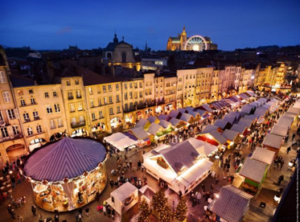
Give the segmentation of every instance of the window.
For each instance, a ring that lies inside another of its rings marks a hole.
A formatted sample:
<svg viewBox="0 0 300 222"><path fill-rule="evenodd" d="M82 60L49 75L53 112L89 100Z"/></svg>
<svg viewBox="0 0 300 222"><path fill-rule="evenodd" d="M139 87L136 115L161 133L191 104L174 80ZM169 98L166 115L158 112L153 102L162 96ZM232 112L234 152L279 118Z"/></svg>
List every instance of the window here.
<svg viewBox="0 0 300 222"><path fill-rule="evenodd" d="M110 110L110 115L113 115L113 108L108 109Z"/></svg>
<svg viewBox="0 0 300 222"><path fill-rule="evenodd" d="M1 128L1 133L3 138L9 137L8 131L6 127L2 127L4 128Z"/></svg>
<svg viewBox="0 0 300 222"><path fill-rule="evenodd" d="M33 90L31 89L29 89L29 94L33 94Z"/></svg>
<svg viewBox="0 0 300 222"><path fill-rule="evenodd" d="M58 118L60 119L57 119L58 125L58 127L63 127L62 119Z"/></svg>
<svg viewBox="0 0 300 222"><path fill-rule="evenodd" d="M117 109L117 113L118 113L122 112L120 110L120 106L118 106Z"/></svg>
<svg viewBox="0 0 300 222"><path fill-rule="evenodd" d="M116 96L116 101L117 103L120 102L119 95Z"/></svg>
<svg viewBox="0 0 300 222"><path fill-rule="evenodd" d="M69 100L74 99L73 94L72 92L68 92L68 98Z"/></svg>
<svg viewBox="0 0 300 222"><path fill-rule="evenodd" d="M17 91L18 95L24 95L23 91L21 90L19 90Z"/></svg>
<svg viewBox="0 0 300 222"><path fill-rule="evenodd" d="M91 87L89 87L88 90L90 95L93 95L93 91Z"/></svg>
<svg viewBox="0 0 300 222"><path fill-rule="evenodd" d="M84 121L84 117L82 116L79 117L79 122L82 123L86 122Z"/></svg>
<svg viewBox="0 0 300 222"><path fill-rule="evenodd" d="M132 88L132 83L130 83L130 88Z"/></svg>
<svg viewBox="0 0 300 222"><path fill-rule="evenodd" d="M127 100L128 98L128 96L126 92L124 95L124 99Z"/></svg>
<svg viewBox="0 0 300 222"><path fill-rule="evenodd" d="M54 104L55 112L58 113L60 112L60 108L59 104Z"/></svg>
<svg viewBox="0 0 300 222"><path fill-rule="evenodd" d="M5 103L10 103L11 101L9 92L4 92L2 93L3 97Z"/></svg>
<svg viewBox="0 0 300 222"><path fill-rule="evenodd" d="M20 100L21 106L26 106L25 101L26 100L22 99Z"/></svg>
<svg viewBox="0 0 300 222"><path fill-rule="evenodd" d="M2 71L0 71L0 83L6 83L5 73Z"/></svg>
<svg viewBox="0 0 300 222"><path fill-rule="evenodd" d="M119 91L119 84L116 84L116 91Z"/></svg>
<svg viewBox="0 0 300 222"><path fill-rule="evenodd" d="M107 102L107 97L104 97L104 103L106 106Z"/></svg>
<svg viewBox="0 0 300 222"><path fill-rule="evenodd" d="M112 89L111 85L108 85L108 91L111 92L112 90Z"/></svg>
<svg viewBox="0 0 300 222"><path fill-rule="evenodd" d="M35 99L33 98L29 99L31 100L31 104L36 104Z"/></svg>
<svg viewBox="0 0 300 222"><path fill-rule="evenodd" d="M136 82L135 84L135 88L137 89L138 88L138 84Z"/></svg>
<svg viewBox="0 0 300 222"><path fill-rule="evenodd" d="M103 112L101 111L99 111L99 118L103 118Z"/></svg>
<svg viewBox="0 0 300 222"><path fill-rule="evenodd" d="M96 120L96 118L95 113L92 113L92 120Z"/></svg>
<svg viewBox="0 0 300 222"><path fill-rule="evenodd" d="M141 82L140 81L139 87L142 88L143 86Z"/></svg>
<svg viewBox="0 0 300 222"><path fill-rule="evenodd" d="M66 85L69 86L71 85L70 80L66 80Z"/></svg>
<svg viewBox="0 0 300 222"><path fill-rule="evenodd" d="M188 79L188 75L186 75L186 79Z"/></svg>
<svg viewBox="0 0 300 222"><path fill-rule="evenodd" d="M132 92L130 92L130 99L132 99L133 95L132 96Z"/></svg>
<svg viewBox="0 0 300 222"><path fill-rule="evenodd" d="M81 92L82 91L78 90L77 89L76 94L77 99L81 98Z"/></svg>
<svg viewBox="0 0 300 222"><path fill-rule="evenodd" d="M112 97L110 95L109 99L109 103L114 103L112 101Z"/></svg>
<svg viewBox="0 0 300 222"><path fill-rule="evenodd" d="M37 111L33 111L33 116L35 120L40 119Z"/></svg>
<svg viewBox="0 0 300 222"><path fill-rule="evenodd" d="M139 92L139 97L142 98L143 97L143 93L141 92Z"/></svg>
<svg viewBox="0 0 300 222"><path fill-rule="evenodd" d="M106 86L103 86L103 93L106 93Z"/></svg>
<svg viewBox="0 0 300 222"><path fill-rule="evenodd" d="M127 88L127 84L125 82L124 87L126 90Z"/></svg>
<svg viewBox="0 0 300 222"><path fill-rule="evenodd" d="M53 93L53 97L57 97L57 92L55 90Z"/></svg>
<svg viewBox="0 0 300 222"><path fill-rule="evenodd" d="M16 119L16 118L15 114L14 109L9 109L8 111L7 109L7 114L10 120L11 119Z"/></svg>
<svg viewBox="0 0 300 222"><path fill-rule="evenodd" d="M1 110L0 113L0 121L4 121L4 120Z"/></svg>
<svg viewBox="0 0 300 222"><path fill-rule="evenodd" d="M44 93L45 98L49 98L49 93L47 92Z"/></svg>
<svg viewBox="0 0 300 222"><path fill-rule="evenodd" d="M48 114L52 113L52 109L51 105L47 105L46 108Z"/></svg>
<svg viewBox="0 0 300 222"><path fill-rule="evenodd" d="M81 101L79 104L78 102L78 111L82 111L83 109Z"/></svg>
<svg viewBox="0 0 300 222"><path fill-rule="evenodd" d="M102 106L102 103L100 97L98 100L98 106Z"/></svg>
<svg viewBox="0 0 300 222"><path fill-rule="evenodd" d="M30 121L29 114L25 112L23 115L24 119L25 122L29 122Z"/></svg>
<svg viewBox="0 0 300 222"><path fill-rule="evenodd" d="M73 103L71 104L70 105L70 112L75 112L75 107Z"/></svg>
<svg viewBox="0 0 300 222"><path fill-rule="evenodd" d="M31 127L29 127L28 126L27 131L28 136L29 136L33 135L33 131Z"/></svg>
<svg viewBox="0 0 300 222"><path fill-rule="evenodd" d="M15 136L19 135L19 133L18 126L12 126L13 133Z"/></svg>
<svg viewBox="0 0 300 222"><path fill-rule="evenodd" d="M42 133L42 129L41 125L37 125L36 127L37 133Z"/></svg>
<svg viewBox="0 0 300 222"><path fill-rule="evenodd" d="M55 121L54 120L50 120L50 129L55 129L56 128L55 125Z"/></svg>
<svg viewBox="0 0 300 222"><path fill-rule="evenodd" d="M75 124L77 123L76 117L73 117L71 121L74 125Z"/></svg>
<svg viewBox="0 0 300 222"><path fill-rule="evenodd" d="M79 85L79 80L75 80L75 85Z"/></svg>

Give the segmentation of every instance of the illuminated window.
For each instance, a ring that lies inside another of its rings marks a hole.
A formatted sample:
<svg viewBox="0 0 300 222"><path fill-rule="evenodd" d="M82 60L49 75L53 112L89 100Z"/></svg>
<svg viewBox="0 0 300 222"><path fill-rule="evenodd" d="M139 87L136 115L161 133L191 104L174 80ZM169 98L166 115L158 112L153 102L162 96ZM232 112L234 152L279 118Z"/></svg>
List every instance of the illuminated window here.
<svg viewBox="0 0 300 222"><path fill-rule="evenodd" d="M58 112L56 113L60 112L60 108L59 104L54 104L55 112Z"/></svg>
<svg viewBox="0 0 300 222"><path fill-rule="evenodd" d="M5 91L7 92L4 92L2 93L3 97L5 103L10 103L11 101L9 92Z"/></svg>
<svg viewBox="0 0 300 222"><path fill-rule="evenodd" d="M49 114L53 112L52 109L51 105L47 105L46 108L47 113Z"/></svg>
<svg viewBox="0 0 300 222"><path fill-rule="evenodd" d="M0 71L0 83L6 83L6 79L5 74L3 71Z"/></svg>
<svg viewBox="0 0 300 222"><path fill-rule="evenodd" d="M29 89L29 94L33 94L34 93L32 89Z"/></svg>
<svg viewBox="0 0 300 222"><path fill-rule="evenodd" d="M49 93L47 92L44 93L45 98L49 98Z"/></svg>
<svg viewBox="0 0 300 222"><path fill-rule="evenodd" d="M29 136L33 135L33 131L31 127L29 127L28 126L27 131L28 136Z"/></svg>
<svg viewBox="0 0 300 222"><path fill-rule="evenodd" d="M36 127L37 133L42 133L42 129L41 125L37 125Z"/></svg>
<svg viewBox="0 0 300 222"><path fill-rule="evenodd" d="M57 97L57 92L55 90L53 93L53 97Z"/></svg>

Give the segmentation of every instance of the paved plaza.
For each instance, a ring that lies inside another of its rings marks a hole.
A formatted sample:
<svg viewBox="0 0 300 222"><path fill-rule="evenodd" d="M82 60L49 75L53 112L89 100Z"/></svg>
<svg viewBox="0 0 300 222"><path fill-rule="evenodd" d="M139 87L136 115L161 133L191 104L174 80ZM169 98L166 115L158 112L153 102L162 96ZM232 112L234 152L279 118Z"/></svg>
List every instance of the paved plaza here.
<svg viewBox="0 0 300 222"><path fill-rule="evenodd" d="M292 135L297 131L297 126L293 125L290 131L289 141L283 145L278 156L282 156L285 163L281 169L275 169L273 163L262 186L260 193L251 200L250 209L244 220L248 222L255 221L268 221L272 216L277 205L274 200L274 194L280 187L275 185L280 175L284 175L284 180L281 186L284 190L290 181L291 172L288 168L288 163L291 157L296 157L296 150L295 146L287 155L286 148L288 147L298 139L297 135L294 141L291 140ZM31 210L31 206L34 205L31 184L23 180L22 183L16 186L12 194L15 199L25 195L27 201L25 205L15 209L16 215L20 215L25 219L23 220L32 222L39 221L39 214L42 214L43 218L54 217L54 213L50 213L38 208L37 211L37 216L33 216ZM222 186L230 184L226 177L229 175L234 175L233 186L239 186L242 180L235 172L232 160L230 170L226 175L219 166L219 160L212 160L214 164L212 168L216 175L214 178L210 176L205 179L202 183L194 189L194 191L202 192L201 185L203 183L208 190L211 184L215 185L213 192L217 194ZM113 189L108 183L105 189L101 195L98 202L97 200L82 208L84 209L89 208L90 212L88 217L83 213L82 221L99 221L103 222L110 221L122 221L118 216L114 220L110 217L106 216L101 212L97 211L97 205L103 205L103 201L109 198L111 192L118 187L114 186ZM200 203L194 206L188 197L188 222L205 221L204 216L205 210L203 208L209 204L202 196ZM147 182L150 187L157 191L159 188L157 180L140 170L135 171L131 170L125 173L125 177L135 176L139 178L147 177ZM137 167L137 162L143 160L142 154L149 151L154 148L150 146L145 148L132 150L127 155L128 161L132 160L133 168ZM117 168L117 160L115 154L111 157L109 157L106 163L107 167L107 172L109 179L117 180L117 176L110 175L111 170ZM13 221L8 213L7 208L9 201L0 202L0 211L1 213L0 222ZM177 204L179 199L177 194L168 188L165 192L172 211ZM59 217L59 221L67 220L69 222L75 221L75 216L79 213L75 209L74 211L65 213L60 213ZM138 210L137 204L124 216L123 221L136 221ZM251 150L246 143L242 145L241 151L244 157L250 156ZM223 159L234 152L234 150L226 150ZM266 206L264 209L259 207L261 202L265 202ZM151 221L156 221L153 217Z"/></svg>

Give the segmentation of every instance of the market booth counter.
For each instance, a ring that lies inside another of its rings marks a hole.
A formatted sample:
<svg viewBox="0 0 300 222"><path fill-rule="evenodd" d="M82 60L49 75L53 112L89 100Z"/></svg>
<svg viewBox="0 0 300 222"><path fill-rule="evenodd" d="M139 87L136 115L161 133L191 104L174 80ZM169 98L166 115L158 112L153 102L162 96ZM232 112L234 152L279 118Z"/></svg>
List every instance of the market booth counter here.
<svg viewBox="0 0 300 222"><path fill-rule="evenodd" d="M107 156L107 152L104 146L100 143L91 139L81 138L72 139L66 137L59 141L46 145L30 155L25 164L22 172L27 179L32 185L34 200L37 205L44 210L52 212L56 210L60 212L70 211L81 207L89 203L95 199L97 194L102 192L106 185L107 179L105 163Z"/></svg>

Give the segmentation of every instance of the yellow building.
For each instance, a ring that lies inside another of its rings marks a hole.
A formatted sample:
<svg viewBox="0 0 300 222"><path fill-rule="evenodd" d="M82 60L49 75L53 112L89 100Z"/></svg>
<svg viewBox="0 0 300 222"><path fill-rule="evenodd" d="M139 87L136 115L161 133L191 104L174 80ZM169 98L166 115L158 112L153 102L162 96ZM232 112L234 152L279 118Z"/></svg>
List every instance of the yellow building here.
<svg viewBox="0 0 300 222"><path fill-rule="evenodd" d="M177 83L177 79L174 75L174 77L165 77L164 80L165 85L164 86L164 94L165 108L165 112L167 112L167 114L170 110L175 108L176 106L176 99Z"/></svg>
<svg viewBox="0 0 300 222"><path fill-rule="evenodd" d="M57 84L53 85L44 85L36 86L36 85L21 87L13 87L17 106L19 111L22 128L24 133L24 137L26 144L30 151L32 151L47 142L51 140L55 140L56 137L60 137L64 133L68 133L68 130L66 122L64 105L63 98L61 92L61 84Z"/></svg>
<svg viewBox="0 0 300 222"><path fill-rule="evenodd" d="M196 96L197 96L194 106L198 106L203 104L209 102L211 98L211 87L212 77L214 73L213 71L213 67L208 67L210 68L198 68L197 70L196 89Z"/></svg>
<svg viewBox="0 0 300 222"><path fill-rule="evenodd" d="M194 106L195 102L194 99L196 94L195 89L196 91L196 79L197 69L189 69L187 70L177 70L177 76L178 80L177 85L177 108L183 107Z"/></svg>
<svg viewBox="0 0 300 222"><path fill-rule="evenodd" d="M260 87L258 86L263 86L263 85L268 82L267 81L268 77L269 77L272 70L272 66L268 65L263 67L260 65L259 65L256 75L255 80L255 84L253 85Z"/></svg>
<svg viewBox="0 0 300 222"><path fill-rule="evenodd" d="M210 101L216 101L218 100L219 90L219 70L213 70L211 81L210 97Z"/></svg>
<svg viewBox="0 0 300 222"><path fill-rule="evenodd" d="M18 110L15 104L15 99L13 93L14 93L11 89L9 76L10 72L5 53L2 47L0 47L0 106L0 131L0 168L8 161L15 161L18 157L28 153L23 136L23 131L21 127Z"/></svg>

